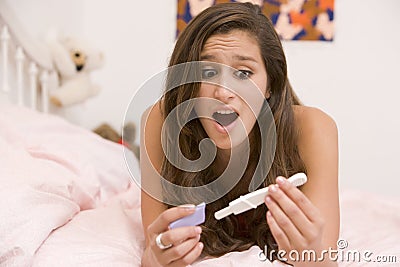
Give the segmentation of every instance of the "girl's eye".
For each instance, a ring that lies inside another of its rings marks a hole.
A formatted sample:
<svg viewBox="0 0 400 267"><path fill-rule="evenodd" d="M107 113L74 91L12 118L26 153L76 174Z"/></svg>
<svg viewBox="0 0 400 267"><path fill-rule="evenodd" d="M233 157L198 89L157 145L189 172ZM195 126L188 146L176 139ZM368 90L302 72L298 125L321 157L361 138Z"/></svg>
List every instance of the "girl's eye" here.
<svg viewBox="0 0 400 267"><path fill-rule="evenodd" d="M202 78L205 79L210 79L214 77L214 76L218 74L217 70L213 69L203 69L202 72Z"/></svg>
<svg viewBox="0 0 400 267"><path fill-rule="evenodd" d="M234 75L238 78L242 80L248 79L253 73L251 71L247 70L239 70L235 72Z"/></svg>

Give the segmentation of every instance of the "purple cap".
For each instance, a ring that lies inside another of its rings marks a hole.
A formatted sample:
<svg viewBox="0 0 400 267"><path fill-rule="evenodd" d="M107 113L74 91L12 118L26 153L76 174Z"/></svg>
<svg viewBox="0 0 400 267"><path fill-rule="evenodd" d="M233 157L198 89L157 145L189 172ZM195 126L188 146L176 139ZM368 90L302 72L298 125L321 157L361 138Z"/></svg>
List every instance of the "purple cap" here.
<svg viewBox="0 0 400 267"><path fill-rule="evenodd" d="M206 204L204 202L196 206L195 211L193 214L187 216L177 220L173 222L169 225L170 229L173 229L178 227L191 226L195 226L201 224L205 221L205 208Z"/></svg>

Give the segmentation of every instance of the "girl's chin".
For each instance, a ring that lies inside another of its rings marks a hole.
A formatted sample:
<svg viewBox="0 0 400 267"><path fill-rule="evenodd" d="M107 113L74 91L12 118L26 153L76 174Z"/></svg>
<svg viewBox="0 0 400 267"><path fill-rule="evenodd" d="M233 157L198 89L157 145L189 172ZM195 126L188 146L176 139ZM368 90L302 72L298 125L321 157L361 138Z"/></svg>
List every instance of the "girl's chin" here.
<svg viewBox="0 0 400 267"><path fill-rule="evenodd" d="M216 143L217 148L221 150L230 150L232 147L230 143L229 144L221 143L223 144Z"/></svg>
<svg viewBox="0 0 400 267"><path fill-rule="evenodd" d="M212 139L218 149L225 150L229 150L237 147L244 142L246 138L238 139L240 138L233 138L233 140L232 140L228 138L227 139L221 140Z"/></svg>

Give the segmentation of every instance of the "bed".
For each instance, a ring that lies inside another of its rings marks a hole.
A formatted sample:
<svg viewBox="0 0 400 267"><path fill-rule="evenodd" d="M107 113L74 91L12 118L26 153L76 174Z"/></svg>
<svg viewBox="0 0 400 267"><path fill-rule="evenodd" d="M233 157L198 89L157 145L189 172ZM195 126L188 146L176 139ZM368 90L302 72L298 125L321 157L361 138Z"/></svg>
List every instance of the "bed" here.
<svg viewBox="0 0 400 267"><path fill-rule="evenodd" d="M140 189L131 179L125 163L122 146L104 139L89 131L73 125L60 117L13 105L2 105L0 109L0 217L0 266L140 266L140 260L144 242L140 213ZM400 202L396 199L385 198L363 192L343 191L341 195L341 208L342 220L341 239L348 244L345 250L372 251L374 256L396 256L398 262L400 249ZM261 261L258 256L261 250L255 246L244 252L233 252L218 259L203 260L193 266L267 266L266 262ZM130 159L133 175L139 175L139 164L132 153ZM342 262L340 266L362 266L366 262ZM395 263L380 263L379 266L396 266ZM369 263L370 266L378 266L378 263Z"/></svg>
<svg viewBox="0 0 400 267"><path fill-rule="evenodd" d="M140 266L144 243L140 209L140 189L130 176L140 177L139 163L135 156L121 145L106 140L91 132L48 112L47 78L52 71L52 64L43 60L39 61L28 51L24 51L24 40L18 37L4 17L0 17L2 48L2 69L0 106L0 266ZM400 199L354 191L341 190L341 232L338 244L341 257L339 266L400 266ZM230 253L219 258L199 260L192 266L283 266L277 262L271 263L260 258L262 250L256 246L246 251ZM9 51L25 57L8 56ZM4 57L17 59L11 63ZM26 58L22 66L18 58ZM130 171L126 165L126 158L130 163Z"/></svg>

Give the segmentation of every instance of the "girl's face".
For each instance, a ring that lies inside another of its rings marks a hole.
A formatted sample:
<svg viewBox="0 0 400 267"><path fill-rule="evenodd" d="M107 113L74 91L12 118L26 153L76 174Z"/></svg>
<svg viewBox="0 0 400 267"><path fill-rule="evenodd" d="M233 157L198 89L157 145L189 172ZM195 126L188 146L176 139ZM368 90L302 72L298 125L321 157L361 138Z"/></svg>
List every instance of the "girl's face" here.
<svg viewBox="0 0 400 267"><path fill-rule="evenodd" d="M208 135L215 143L218 148L223 149L229 149L243 142L250 132L254 125L263 103L265 99L270 97L270 93L267 89L267 75L265 67L257 41L246 32L238 30L234 30L226 34L219 34L211 36L205 43L201 56L202 83L198 93L195 106L195 110L203 127Z"/></svg>

